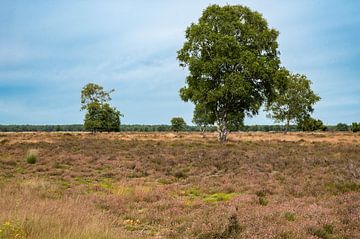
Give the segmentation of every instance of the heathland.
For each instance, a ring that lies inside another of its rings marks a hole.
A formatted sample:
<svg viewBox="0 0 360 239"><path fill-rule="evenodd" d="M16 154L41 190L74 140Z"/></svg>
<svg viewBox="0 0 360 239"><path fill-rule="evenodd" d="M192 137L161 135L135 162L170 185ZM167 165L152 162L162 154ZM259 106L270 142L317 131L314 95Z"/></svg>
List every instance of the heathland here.
<svg viewBox="0 0 360 239"><path fill-rule="evenodd" d="M312 238L360 238L360 134L327 132L323 133L234 133L229 136L229 141L223 144L218 142L215 133L108 133L0 133L0 238L159 238L275 238L279 239Z"/></svg>

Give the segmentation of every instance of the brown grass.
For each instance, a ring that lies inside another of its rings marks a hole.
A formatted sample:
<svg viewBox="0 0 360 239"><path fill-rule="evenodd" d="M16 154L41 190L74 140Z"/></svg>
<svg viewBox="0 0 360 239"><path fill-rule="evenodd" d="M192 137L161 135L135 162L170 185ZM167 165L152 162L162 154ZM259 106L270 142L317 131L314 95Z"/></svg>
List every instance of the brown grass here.
<svg viewBox="0 0 360 239"><path fill-rule="evenodd" d="M238 133L230 135L230 142L222 145L217 142L215 134L210 133L204 138L198 133L106 133L93 135L85 133L1 133L0 138L0 237L12 225L19 238L320 238L360 238L360 135L348 133L291 133L286 135L279 133ZM37 149L38 159L35 164L26 164L26 153L32 149ZM231 229L235 219L238 226L236 230ZM6 238L16 238L15 235L8 234Z"/></svg>

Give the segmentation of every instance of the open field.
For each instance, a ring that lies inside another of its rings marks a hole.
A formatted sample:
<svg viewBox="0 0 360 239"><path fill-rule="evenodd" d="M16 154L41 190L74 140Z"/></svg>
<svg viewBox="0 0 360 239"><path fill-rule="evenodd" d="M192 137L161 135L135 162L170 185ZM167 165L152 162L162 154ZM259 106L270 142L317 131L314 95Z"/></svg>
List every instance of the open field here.
<svg viewBox="0 0 360 239"><path fill-rule="evenodd" d="M105 133L101 134L75 133L0 133L0 238L125 238L197 238L201 239L258 238L295 239L299 238L350 239L360 239L360 134L344 133L291 133L287 135L280 133L239 133L230 135L230 142L222 145L216 141L216 134L208 134L204 137L199 133ZM25 161L28 151L37 152L37 162L31 165Z"/></svg>

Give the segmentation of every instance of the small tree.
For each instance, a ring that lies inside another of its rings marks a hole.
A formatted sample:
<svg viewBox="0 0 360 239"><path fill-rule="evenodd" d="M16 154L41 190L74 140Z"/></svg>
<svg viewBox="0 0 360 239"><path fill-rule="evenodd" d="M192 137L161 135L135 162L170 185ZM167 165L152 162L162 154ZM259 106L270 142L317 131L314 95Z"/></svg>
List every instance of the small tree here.
<svg viewBox="0 0 360 239"><path fill-rule="evenodd" d="M176 132L182 131L185 130L186 126L186 123L182 117L175 117L171 119L171 129Z"/></svg>
<svg viewBox="0 0 360 239"><path fill-rule="evenodd" d="M276 74L279 68L278 45L277 40L278 32L268 27L267 21L263 18L261 14L241 5L232 6L228 5L223 7L216 5L212 5L205 9L198 22L190 25L186 31L186 41L183 46L178 52L178 58L180 62L180 66L189 68L189 74L186 80L186 86L180 90L180 96L185 101L190 101L195 104L194 121L217 126L219 141L226 141L228 133L232 130L237 130L243 123L244 117L256 115L261 106L266 100L271 101L273 89L276 85Z"/></svg>
<svg viewBox="0 0 360 239"><path fill-rule="evenodd" d="M347 124L343 123L338 123L335 128L336 131L349 131L349 126Z"/></svg>
<svg viewBox="0 0 360 239"><path fill-rule="evenodd" d="M102 86L91 83L85 86L82 90L81 94L81 98L82 110L87 110L84 121L84 128L93 132L101 132L105 131L109 132L114 131L120 131L120 116L122 116L118 110L114 107L111 107L107 102L111 100L110 94L115 90L108 91L104 91Z"/></svg>
<svg viewBox="0 0 360 239"><path fill-rule="evenodd" d="M271 113L267 116L275 120L275 122L285 122L285 134L288 130L291 122L296 123L303 121L309 121L310 115L313 111L313 106L316 102L320 100L320 97L313 92L311 88L311 81L307 79L305 75L293 74L288 73L286 83L286 87L276 92L276 96L274 101L267 105L266 110Z"/></svg>

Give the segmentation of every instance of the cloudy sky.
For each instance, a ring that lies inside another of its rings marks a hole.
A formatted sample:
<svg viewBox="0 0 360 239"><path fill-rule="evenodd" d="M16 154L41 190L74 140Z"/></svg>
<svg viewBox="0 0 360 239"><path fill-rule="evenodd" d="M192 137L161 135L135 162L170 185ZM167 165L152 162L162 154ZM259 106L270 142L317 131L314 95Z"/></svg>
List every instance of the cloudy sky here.
<svg viewBox="0 0 360 239"><path fill-rule="evenodd" d="M294 72L305 74L313 81L313 88L323 98L316 106L314 116L323 120L326 124L347 123L360 120L360 13L360 1L316 0L291 1L285 0L218 1L192 0L131 0L125 1L96 0L29 1L1 0L0 5L0 124L65 124L82 122L84 112L80 111L80 90L88 82L100 83L107 89L115 88L112 103L125 115L121 122L128 124L157 124L168 123L172 116L183 116L189 124L192 118L193 104L180 101L178 91L184 84L187 71L179 67L176 58L176 51L181 48L184 41L184 31L189 24L198 20L204 8L211 4L244 4L262 13L272 27L280 31L279 40L282 64ZM245 120L249 124L267 124L272 122L262 112L259 116Z"/></svg>

